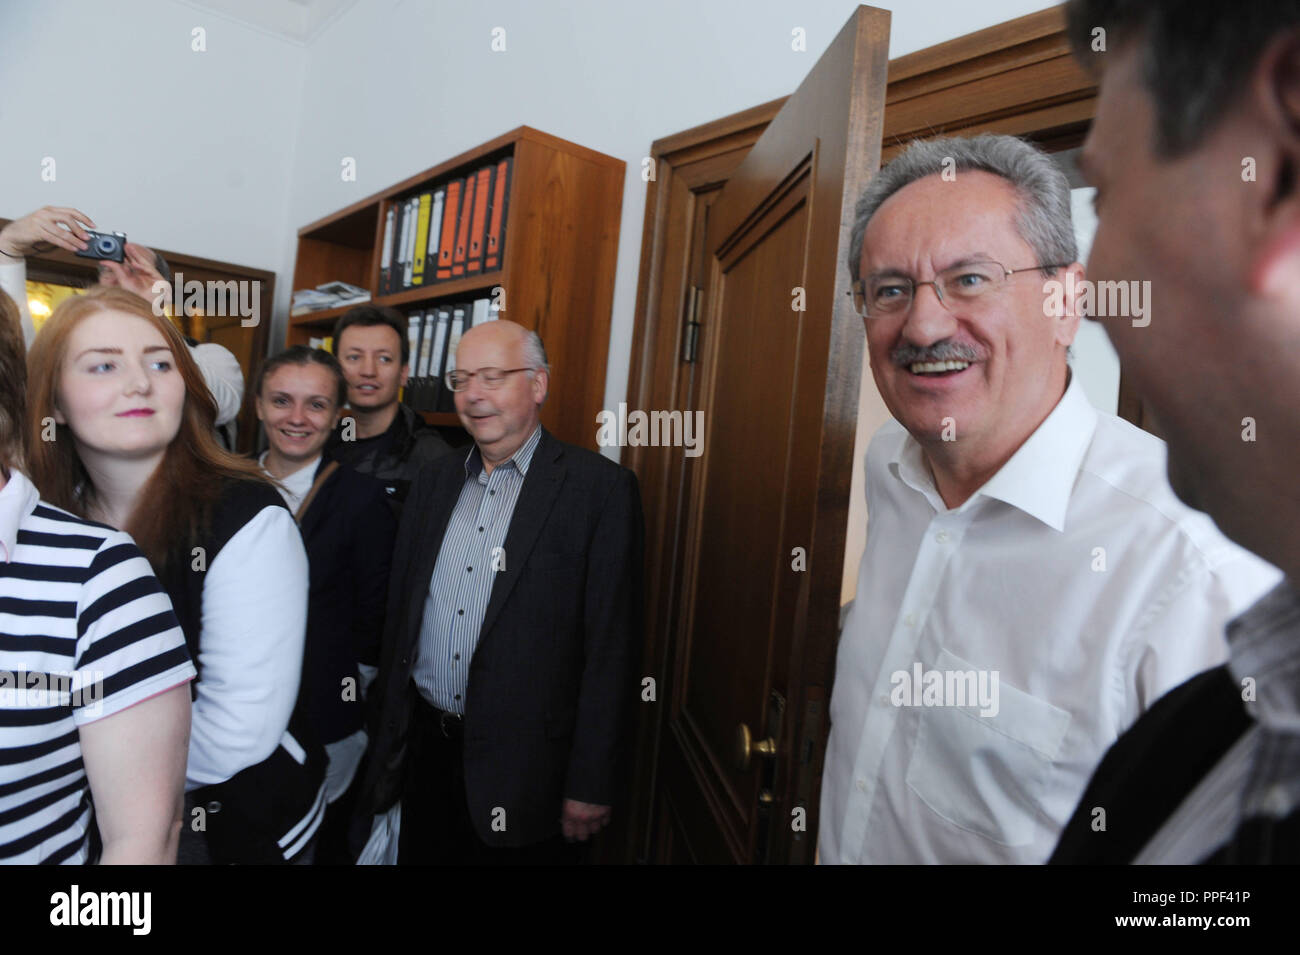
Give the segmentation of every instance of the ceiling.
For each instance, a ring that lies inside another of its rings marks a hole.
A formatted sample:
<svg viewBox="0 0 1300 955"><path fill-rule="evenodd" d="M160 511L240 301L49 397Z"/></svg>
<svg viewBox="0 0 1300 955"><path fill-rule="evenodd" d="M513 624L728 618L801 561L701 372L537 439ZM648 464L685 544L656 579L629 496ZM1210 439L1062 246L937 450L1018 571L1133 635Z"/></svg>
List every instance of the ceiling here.
<svg viewBox="0 0 1300 955"><path fill-rule="evenodd" d="M356 0L177 0L197 10L215 14L293 43L302 45L308 43L326 26L355 4Z"/></svg>

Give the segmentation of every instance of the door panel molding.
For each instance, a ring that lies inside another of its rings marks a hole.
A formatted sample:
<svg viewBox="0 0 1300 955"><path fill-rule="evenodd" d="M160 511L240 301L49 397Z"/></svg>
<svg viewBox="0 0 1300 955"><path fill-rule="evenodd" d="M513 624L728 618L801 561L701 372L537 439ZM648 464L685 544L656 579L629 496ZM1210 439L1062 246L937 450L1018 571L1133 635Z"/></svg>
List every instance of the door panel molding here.
<svg viewBox="0 0 1300 955"><path fill-rule="evenodd" d="M881 161L894 157L909 140L947 133L972 134L986 130L1023 135L1050 151L1080 144L1095 109L1096 85L1073 60L1064 32L1063 8L1055 6L887 62ZM691 400L699 385L700 365L680 362L682 317L694 276L685 258L698 224L697 205L727 183L789 97L783 97L657 140L650 149L657 178L648 183L628 389L629 407L645 409L703 408ZM669 611L681 603L683 534L697 461L686 462L679 448L628 447L622 459L640 478L646 516L647 620L643 673L656 679L660 702L670 699L679 634L690 632ZM834 642L803 659L784 661L792 673L827 674L826 686L809 685L802 698L792 695L780 747L798 746L801 772L791 773L777 796L782 805L818 805L821 767L828 727L829 678L834 666ZM659 784L663 734L672 716L668 707L648 703L641 707L623 860L649 859L663 847L652 831L665 810L653 808ZM827 376L861 377L865 371L861 323L854 323L849 341L833 340ZM856 430L857 403L828 401L823 409L835 447ZM801 575L793 617L802 620L813 597L811 572ZM789 861L812 862L815 830L790 844ZM844 235L849 231L857 193L846 185L838 214ZM829 514L847 510L846 500L811 501L819 527ZM852 445L847 454L816 465L852 471ZM678 825L689 825L695 814L678 803L672 813ZM720 235L726 224L710 223L710 233ZM874 390L868 371L862 383ZM845 151L863 148L851 140ZM702 351L712 337L705 329Z"/></svg>

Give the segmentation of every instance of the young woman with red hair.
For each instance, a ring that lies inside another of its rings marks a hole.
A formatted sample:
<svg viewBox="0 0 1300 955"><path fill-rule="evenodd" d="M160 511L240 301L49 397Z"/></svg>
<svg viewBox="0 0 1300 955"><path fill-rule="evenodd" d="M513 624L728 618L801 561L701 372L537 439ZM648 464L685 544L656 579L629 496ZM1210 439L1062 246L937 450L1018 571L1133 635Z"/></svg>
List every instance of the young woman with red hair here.
<svg viewBox="0 0 1300 955"><path fill-rule="evenodd" d="M308 589L307 557L294 519L255 464L225 452L212 437L215 404L179 332L146 301L124 290L109 288L65 300L43 326L29 353L28 466L45 499L75 514L126 531L136 540L169 594L197 667L180 862L269 863L304 859L324 810L324 752L296 715L302 664Z"/></svg>

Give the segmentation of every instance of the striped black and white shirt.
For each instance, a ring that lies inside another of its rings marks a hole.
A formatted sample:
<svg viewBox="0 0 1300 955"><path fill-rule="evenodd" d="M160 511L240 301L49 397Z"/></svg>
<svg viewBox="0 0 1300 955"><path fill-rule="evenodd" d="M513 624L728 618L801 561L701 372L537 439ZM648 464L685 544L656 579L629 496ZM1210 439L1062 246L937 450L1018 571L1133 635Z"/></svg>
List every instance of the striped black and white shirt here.
<svg viewBox="0 0 1300 955"><path fill-rule="evenodd" d="M14 469L0 492L0 863L86 863L92 810L77 728L114 714L193 678L195 673L173 608L147 561L127 534L80 518L41 502L36 488Z"/></svg>
<svg viewBox="0 0 1300 955"><path fill-rule="evenodd" d="M1138 864L1191 864L1201 862L1237 839L1252 821L1282 820L1300 810L1300 594L1289 581L1284 581L1228 625L1229 671L1242 689L1243 703L1252 722L1133 861ZM1249 864L1272 861L1266 853L1255 859L1245 846L1236 846L1229 861Z"/></svg>
<svg viewBox="0 0 1300 955"><path fill-rule="evenodd" d="M435 708L463 715L469 664L478 641L496 574L507 569L504 545L518 497L542 432L539 425L511 458L485 473L477 446L471 450L465 461L466 479L443 538L424 607L418 651L412 676L422 697Z"/></svg>

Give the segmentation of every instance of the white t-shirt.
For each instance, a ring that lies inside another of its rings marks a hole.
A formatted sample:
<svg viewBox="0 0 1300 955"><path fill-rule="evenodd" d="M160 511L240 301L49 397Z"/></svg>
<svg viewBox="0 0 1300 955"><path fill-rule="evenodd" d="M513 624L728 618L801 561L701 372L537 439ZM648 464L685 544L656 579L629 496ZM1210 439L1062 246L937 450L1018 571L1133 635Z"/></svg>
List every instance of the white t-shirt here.
<svg viewBox="0 0 1300 955"><path fill-rule="evenodd" d="M266 472L273 479L279 482L279 490L291 513L296 515L301 503L311 488L321 456L318 456L285 478L278 479ZM269 452L263 452L259 459L259 464L266 471L265 461Z"/></svg>

